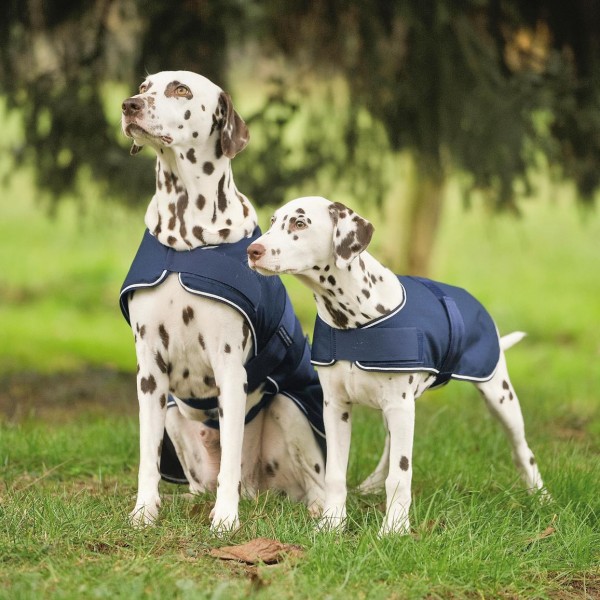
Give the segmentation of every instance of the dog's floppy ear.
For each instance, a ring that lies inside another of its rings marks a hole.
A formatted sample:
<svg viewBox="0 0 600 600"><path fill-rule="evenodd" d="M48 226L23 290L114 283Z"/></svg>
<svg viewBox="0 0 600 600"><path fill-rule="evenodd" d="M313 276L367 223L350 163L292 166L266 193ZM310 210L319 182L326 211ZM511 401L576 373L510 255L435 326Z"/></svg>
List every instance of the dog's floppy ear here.
<svg viewBox="0 0 600 600"><path fill-rule="evenodd" d="M333 248L336 266L339 268L347 267L358 255L366 249L370 241L374 231L373 225L368 221L341 203L335 202L329 208L330 216L334 224L333 239Z"/></svg>
<svg viewBox="0 0 600 600"><path fill-rule="evenodd" d="M221 147L224 155L231 159L244 149L249 140L249 133L247 125L234 109L230 96L225 92L221 92L219 102L224 109L224 118L221 130Z"/></svg>

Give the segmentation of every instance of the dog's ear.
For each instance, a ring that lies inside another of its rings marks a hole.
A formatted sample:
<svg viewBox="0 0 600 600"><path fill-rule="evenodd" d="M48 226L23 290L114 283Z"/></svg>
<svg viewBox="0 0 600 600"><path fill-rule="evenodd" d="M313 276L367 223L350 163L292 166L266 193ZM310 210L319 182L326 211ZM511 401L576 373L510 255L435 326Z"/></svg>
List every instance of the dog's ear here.
<svg viewBox="0 0 600 600"><path fill-rule="evenodd" d="M143 147L142 145L139 145L135 142L133 142L133 143L130 150L130 155L135 155L141 151Z"/></svg>
<svg viewBox="0 0 600 600"><path fill-rule="evenodd" d="M231 159L244 149L249 140L249 133L247 125L234 109L230 96L225 92L221 92L219 102L224 110L224 118L221 130L221 147L224 155Z"/></svg>
<svg viewBox="0 0 600 600"><path fill-rule="evenodd" d="M333 250L335 259L335 263L338 268L343 268L349 266L356 257L367 248L374 231L373 225L368 221L341 203L335 202L329 208L329 213L334 225L333 238Z"/></svg>

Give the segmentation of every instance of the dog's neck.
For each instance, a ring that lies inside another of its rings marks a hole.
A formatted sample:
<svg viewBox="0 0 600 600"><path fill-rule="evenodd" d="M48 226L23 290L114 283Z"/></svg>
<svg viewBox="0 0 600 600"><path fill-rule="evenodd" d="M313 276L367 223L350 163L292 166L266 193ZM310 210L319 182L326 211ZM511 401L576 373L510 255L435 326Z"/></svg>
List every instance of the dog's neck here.
<svg viewBox="0 0 600 600"><path fill-rule="evenodd" d="M403 302L404 292L397 277L367 252L363 252L345 268L338 268L333 261L328 264L315 267L310 271L296 275L313 290L320 318L333 328L348 329L362 326L389 313Z"/></svg>
<svg viewBox="0 0 600 600"><path fill-rule="evenodd" d="M160 148L157 152L156 175L156 191L146 213L145 222L150 232L158 238L160 242L177 250L188 250L201 246L235 242L251 235L257 224L257 217L254 208L246 197L237 190L233 178L230 159L223 155L208 161L202 159L206 154L202 148L191 149L186 154L170 148ZM210 155L214 156L215 145L211 144Z"/></svg>

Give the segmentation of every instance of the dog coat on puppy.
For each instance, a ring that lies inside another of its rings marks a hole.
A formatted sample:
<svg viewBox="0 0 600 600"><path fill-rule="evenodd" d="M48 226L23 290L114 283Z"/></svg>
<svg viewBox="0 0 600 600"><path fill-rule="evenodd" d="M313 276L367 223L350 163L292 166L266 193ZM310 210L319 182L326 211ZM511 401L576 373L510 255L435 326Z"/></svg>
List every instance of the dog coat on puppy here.
<svg viewBox="0 0 600 600"><path fill-rule="evenodd" d="M431 388L447 383L450 378L474 381L487 381L494 375L500 356L499 337L494 323L488 312L471 294L460 288L418 277L398 276L404 291L403 303L388 314L356 328L342 330L331 327L317 316L313 337L312 363L320 367L329 366L340 360L350 361L363 370L384 372L427 371L438 375Z"/></svg>

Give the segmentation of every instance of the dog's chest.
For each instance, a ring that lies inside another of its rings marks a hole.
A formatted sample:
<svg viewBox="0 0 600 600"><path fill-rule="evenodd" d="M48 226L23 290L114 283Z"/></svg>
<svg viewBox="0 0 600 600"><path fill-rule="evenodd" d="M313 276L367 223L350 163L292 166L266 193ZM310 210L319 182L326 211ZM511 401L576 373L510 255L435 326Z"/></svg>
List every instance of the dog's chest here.
<svg viewBox="0 0 600 600"><path fill-rule="evenodd" d="M150 367L168 375L170 391L181 398L204 398L217 396L220 392L214 375L227 352L232 353L240 346L233 341L240 339L243 322L242 317L232 309L217 301L193 295L182 288L176 275L171 275L162 285L146 290L137 290L129 302L132 328L135 338L138 361L150 363Z"/></svg>

